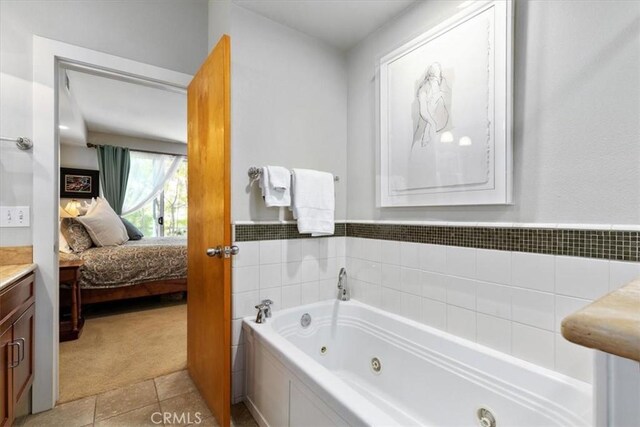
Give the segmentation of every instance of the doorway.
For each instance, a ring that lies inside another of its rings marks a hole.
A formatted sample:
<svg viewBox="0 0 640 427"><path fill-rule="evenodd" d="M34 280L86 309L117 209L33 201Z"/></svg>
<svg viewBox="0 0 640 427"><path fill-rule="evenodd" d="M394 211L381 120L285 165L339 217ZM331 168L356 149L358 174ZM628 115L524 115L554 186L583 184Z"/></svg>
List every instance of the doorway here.
<svg viewBox="0 0 640 427"><path fill-rule="evenodd" d="M34 163L40 166L34 170L34 188L39 193L34 197L33 212L51 213L35 216L33 220L34 261L39 265L36 275L36 344L39 349L36 359L36 377L33 390L33 411L38 412L53 408L58 398L58 371L59 261L58 251L59 181L59 118L57 113L58 85L62 68L88 71L153 85L160 85L185 90L192 80L191 76L47 39L34 36L34 141L38 141L33 150ZM197 97L200 111L209 111L218 101L219 124L209 127L216 132L199 134L199 141L205 144L211 152L223 153L216 158L220 165L209 165L208 169L223 169L225 178L220 183L215 201L199 208L205 225L217 224L221 232L206 229L199 237L199 243L207 247L230 246L228 172L229 130L230 126L229 113L229 39L225 36L222 49L215 50L206 75L196 95L206 92L222 94L220 98ZM228 424L230 408L227 404L220 405L216 399L224 399L225 390L230 388L228 378L230 367L228 361L230 328L229 322L230 288L229 259L211 259L211 263L201 260L198 265L209 271L221 271L225 293L223 298L209 301L210 310L220 303L223 315L218 322L220 334L208 337L210 351L196 351L197 346L190 347L189 366L213 366L216 371L214 376L207 376L205 371L196 369L191 371L196 386L205 397L208 405L223 425ZM203 303L214 295L205 288L193 290L189 281L188 295L199 294ZM200 318L205 311L193 313L189 308L188 325L202 325L207 319ZM211 91L205 87L208 81L223 86L223 91ZM216 136L222 135L226 145L215 145ZM206 258L206 252L198 249L193 253ZM220 211L224 214L219 221L211 221ZM225 68L225 73L217 73L214 66ZM194 209L190 205L189 224ZM215 353L223 356L219 359L211 358ZM205 344L201 337L199 346ZM208 121L200 121L204 127ZM195 158L190 151L189 158Z"/></svg>

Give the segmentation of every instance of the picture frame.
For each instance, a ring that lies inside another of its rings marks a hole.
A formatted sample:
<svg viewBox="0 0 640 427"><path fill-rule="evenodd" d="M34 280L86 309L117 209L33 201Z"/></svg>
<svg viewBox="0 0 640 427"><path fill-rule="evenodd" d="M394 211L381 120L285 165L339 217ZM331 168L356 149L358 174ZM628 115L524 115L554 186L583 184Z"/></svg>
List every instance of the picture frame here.
<svg viewBox="0 0 640 427"><path fill-rule="evenodd" d="M60 168L60 198L89 199L99 196L99 190L100 186L99 179L99 170L67 168Z"/></svg>
<svg viewBox="0 0 640 427"><path fill-rule="evenodd" d="M512 200L512 142L513 6L511 0L477 1L447 20L380 57L378 79L378 156L377 207L511 204Z"/></svg>

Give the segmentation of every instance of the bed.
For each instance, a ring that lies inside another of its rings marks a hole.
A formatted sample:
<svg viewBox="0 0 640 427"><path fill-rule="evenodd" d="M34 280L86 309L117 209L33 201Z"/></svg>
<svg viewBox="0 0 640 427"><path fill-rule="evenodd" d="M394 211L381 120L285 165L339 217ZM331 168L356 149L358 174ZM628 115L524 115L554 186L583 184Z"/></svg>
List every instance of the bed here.
<svg viewBox="0 0 640 427"><path fill-rule="evenodd" d="M82 259L84 263L80 268L79 285L81 289L82 303L87 304L147 296L183 292L187 291L187 249L185 237L161 237L157 238L144 238L117 246L92 247L79 253L72 254L60 253L60 260Z"/></svg>

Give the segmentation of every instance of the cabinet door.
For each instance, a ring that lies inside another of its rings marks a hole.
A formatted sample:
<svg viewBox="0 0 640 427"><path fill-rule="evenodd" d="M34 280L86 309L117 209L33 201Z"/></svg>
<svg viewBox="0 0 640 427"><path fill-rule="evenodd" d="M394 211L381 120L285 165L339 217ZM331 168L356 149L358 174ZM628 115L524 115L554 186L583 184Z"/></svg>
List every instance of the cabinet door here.
<svg viewBox="0 0 640 427"><path fill-rule="evenodd" d="M13 325L13 342L22 342L22 347L20 352L18 365L13 368L13 401L16 405L28 390L32 383L34 362L33 359L34 335L34 305L31 305L20 317Z"/></svg>
<svg viewBox="0 0 640 427"><path fill-rule="evenodd" d="M12 356L13 346L8 345L12 340L12 328L8 327L0 336L0 426L10 425L12 407L11 384L12 370L8 367L12 362Z"/></svg>

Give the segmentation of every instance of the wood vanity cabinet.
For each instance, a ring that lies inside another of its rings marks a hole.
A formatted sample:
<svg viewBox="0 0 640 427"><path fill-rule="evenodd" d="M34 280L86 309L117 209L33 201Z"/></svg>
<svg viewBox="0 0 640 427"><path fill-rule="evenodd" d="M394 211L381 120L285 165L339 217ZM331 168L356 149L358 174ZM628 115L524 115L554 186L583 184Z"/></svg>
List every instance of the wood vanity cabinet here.
<svg viewBox="0 0 640 427"><path fill-rule="evenodd" d="M27 395L33 382L34 360L34 315L35 311L34 280L34 273L19 279L0 290L0 416L0 427L9 426L13 423L15 409Z"/></svg>

